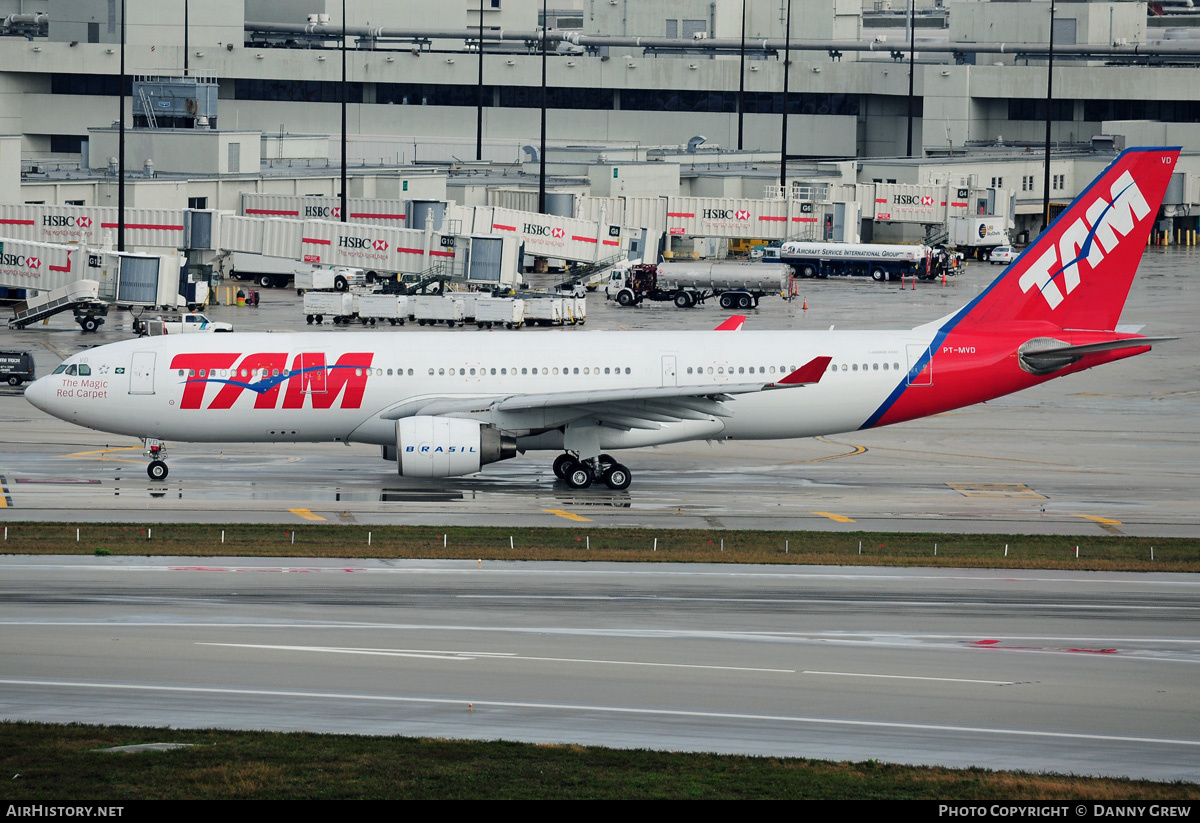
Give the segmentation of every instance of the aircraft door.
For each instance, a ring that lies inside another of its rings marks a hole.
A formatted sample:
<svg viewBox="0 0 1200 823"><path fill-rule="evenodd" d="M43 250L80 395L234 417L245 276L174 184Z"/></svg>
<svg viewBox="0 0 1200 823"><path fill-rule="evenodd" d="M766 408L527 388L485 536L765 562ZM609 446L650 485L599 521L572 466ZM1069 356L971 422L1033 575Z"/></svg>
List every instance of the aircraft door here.
<svg viewBox="0 0 1200 823"><path fill-rule="evenodd" d="M302 392L306 394L326 394L327 363L325 352L305 352L300 354L300 377Z"/></svg>
<svg viewBox="0 0 1200 823"><path fill-rule="evenodd" d="M933 376L932 357L927 357L929 347L919 344L907 344L908 370L906 381L909 386L931 386L933 382Z"/></svg>
<svg viewBox="0 0 1200 823"><path fill-rule="evenodd" d="M664 355L662 358L662 387L677 386L677 375L676 356L672 355Z"/></svg>
<svg viewBox="0 0 1200 823"><path fill-rule="evenodd" d="M154 383L154 373L156 356L155 352L133 352L130 371L130 382L129 395L151 395L155 394Z"/></svg>

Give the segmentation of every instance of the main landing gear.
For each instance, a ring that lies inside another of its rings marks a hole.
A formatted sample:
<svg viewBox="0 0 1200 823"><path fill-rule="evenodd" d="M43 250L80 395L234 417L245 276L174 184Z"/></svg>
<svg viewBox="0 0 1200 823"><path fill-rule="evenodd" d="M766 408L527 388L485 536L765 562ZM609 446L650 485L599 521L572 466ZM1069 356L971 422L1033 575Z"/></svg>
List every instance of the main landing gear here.
<svg viewBox="0 0 1200 823"><path fill-rule="evenodd" d="M145 439L146 448L145 455L152 458L147 468L147 473L151 481L158 481L165 480L168 474L168 467L165 461L167 455L165 443L155 439Z"/></svg>
<svg viewBox="0 0 1200 823"><path fill-rule="evenodd" d="M612 490L624 490L630 485L631 477L629 469L607 454L602 454L597 457L581 460L569 453L564 453L556 458L553 464L553 470L556 476L564 481L572 489L581 490L590 487L595 480L600 479Z"/></svg>

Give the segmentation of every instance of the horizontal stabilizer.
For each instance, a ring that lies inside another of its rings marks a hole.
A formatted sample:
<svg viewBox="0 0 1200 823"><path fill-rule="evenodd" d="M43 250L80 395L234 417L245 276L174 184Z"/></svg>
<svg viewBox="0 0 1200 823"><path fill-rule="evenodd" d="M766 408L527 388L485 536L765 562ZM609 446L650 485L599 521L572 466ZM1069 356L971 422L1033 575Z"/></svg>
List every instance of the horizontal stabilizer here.
<svg viewBox="0 0 1200 823"><path fill-rule="evenodd" d="M777 385L800 385L818 383L826 371L832 359L829 355L815 358L780 380Z"/></svg>
<svg viewBox="0 0 1200 823"><path fill-rule="evenodd" d="M1175 337L1134 337L1077 345L1070 345L1053 338L1036 338L1023 345L1018 352L1022 367L1034 374L1047 374L1077 363L1084 355L1100 352L1134 348L1144 348L1156 343L1179 339Z"/></svg>

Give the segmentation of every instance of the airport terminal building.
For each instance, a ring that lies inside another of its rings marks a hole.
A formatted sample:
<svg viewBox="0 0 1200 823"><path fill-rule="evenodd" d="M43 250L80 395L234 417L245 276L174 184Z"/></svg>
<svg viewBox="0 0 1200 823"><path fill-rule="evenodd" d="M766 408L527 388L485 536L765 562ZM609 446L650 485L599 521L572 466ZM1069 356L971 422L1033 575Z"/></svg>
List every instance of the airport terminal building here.
<svg viewBox="0 0 1200 823"><path fill-rule="evenodd" d="M370 197L404 196L403 168L418 188L432 175L458 177L444 189L469 198L474 183L525 186L535 174L544 65L548 147L586 147L587 163L560 169L563 185L600 196L714 194L761 199L771 184L807 182L814 163L858 160L857 182L842 167L829 183L925 184L953 175L1011 193L1015 231L1040 225L1044 184L1040 158L1048 124L1054 153L1050 199L1066 203L1095 169L1074 170L1075 160L1128 145L1183 145L1176 229L1196 229L1191 206L1200 202L1195 152L1200 149L1200 28L1183 7L1142 2L1058 2L1055 7L1053 89L1047 100L1051 3L998 0L918 0L911 54L902 0L679 0L655 4L560 0L548 6L545 56L541 49L542 5L534 0L452 0L435 4L393 0L346 0L345 66L350 195ZM124 29L128 169L157 184L134 195L137 206L233 208L240 193L336 194L340 149L343 52L341 2L265 0L126 0L0 0L0 171L5 201L110 205ZM185 77L197 93L171 102L136 79ZM691 148L681 174L657 175L652 164L663 150ZM612 170L608 155L632 158L623 173ZM780 176L779 159L785 132L789 170Z"/></svg>

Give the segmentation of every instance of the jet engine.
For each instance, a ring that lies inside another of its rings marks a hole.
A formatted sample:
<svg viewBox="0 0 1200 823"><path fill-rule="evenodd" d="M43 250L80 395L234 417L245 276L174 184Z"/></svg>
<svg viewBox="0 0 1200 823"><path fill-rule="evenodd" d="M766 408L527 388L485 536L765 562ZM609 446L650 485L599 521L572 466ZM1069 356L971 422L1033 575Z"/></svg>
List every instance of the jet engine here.
<svg viewBox="0 0 1200 823"><path fill-rule="evenodd" d="M444 477L465 475L478 472L483 465L510 458L517 454L515 437L502 435L495 427L471 419L431 416L416 416L399 419L396 425L396 457L399 475L406 477Z"/></svg>

